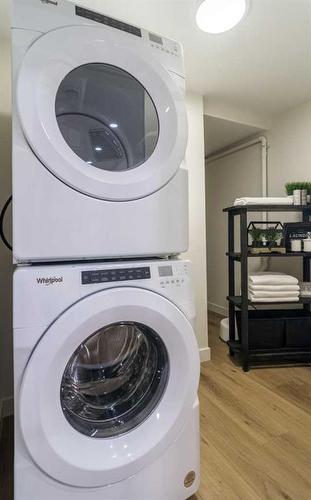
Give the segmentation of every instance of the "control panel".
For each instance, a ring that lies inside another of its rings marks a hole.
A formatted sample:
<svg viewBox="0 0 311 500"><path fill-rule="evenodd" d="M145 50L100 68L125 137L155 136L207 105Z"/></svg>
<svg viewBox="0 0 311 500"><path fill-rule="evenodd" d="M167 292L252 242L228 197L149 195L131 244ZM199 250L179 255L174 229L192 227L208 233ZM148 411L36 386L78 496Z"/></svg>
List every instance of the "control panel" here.
<svg viewBox="0 0 311 500"><path fill-rule="evenodd" d="M149 42L149 43L151 47L156 49L162 53L178 57L180 57L180 50L178 44L170 40L162 38L162 37L149 32L148 34Z"/></svg>
<svg viewBox="0 0 311 500"><path fill-rule="evenodd" d="M106 269L104 270L91 270L82 272L82 285L86 285L93 284L113 282L128 281L150 279L151 275L150 267L136 267L134 268Z"/></svg>
<svg viewBox="0 0 311 500"><path fill-rule="evenodd" d="M177 265L167 264L162 264L158 266L158 272L160 283L160 287L164 289L170 287L168 288L175 287L179 287L183 285L186 281L188 276L188 268L187 263L178 263Z"/></svg>
<svg viewBox="0 0 311 500"><path fill-rule="evenodd" d="M75 11L76 9L76 15L106 25L134 35L140 37L142 37L141 29L131 25L109 17L87 9L80 7L76 6Z"/></svg>
<svg viewBox="0 0 311 500"><path fill-rule="evenodd" d="M159 52L159 54L164 54L181 58L181 53L179 45L173 41L160 36L124 22L79 6L75 6L75 12L77 16L111 27L138 37L142 39Z"/></svg>

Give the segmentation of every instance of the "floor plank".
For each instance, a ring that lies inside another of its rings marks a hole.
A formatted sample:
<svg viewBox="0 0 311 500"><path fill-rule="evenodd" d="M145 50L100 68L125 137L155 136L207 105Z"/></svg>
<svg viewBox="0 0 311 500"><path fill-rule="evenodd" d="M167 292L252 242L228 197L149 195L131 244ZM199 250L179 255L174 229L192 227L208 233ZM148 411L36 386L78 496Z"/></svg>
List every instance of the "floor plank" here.
<svg viewBox="0 0 311 500"><path fill-rule="evenodd" d="M213 360L202 365L202 372L200 388L201 420L201 484L199 492L190 500L311 500L311 371L309 367L298 367L253 369L246 374L228 358L227 347L218 337L221 317L210 313L209 322L209 337ZM0 444L0 500L13 500L13 418L5 419Z"/></svg>
<svg viewBox="0 0 311 500"><path fill-rule="evenodd" d="M311 500L311 367L298 367L253 369L246 374L228 359L227 346L218 339L221 316L209 314L209 336L212 355L212 361L203 365L200 389L201 417L201 453L202 479L200 491L192 500L232 500L238 498L242 500Z"/></svg>

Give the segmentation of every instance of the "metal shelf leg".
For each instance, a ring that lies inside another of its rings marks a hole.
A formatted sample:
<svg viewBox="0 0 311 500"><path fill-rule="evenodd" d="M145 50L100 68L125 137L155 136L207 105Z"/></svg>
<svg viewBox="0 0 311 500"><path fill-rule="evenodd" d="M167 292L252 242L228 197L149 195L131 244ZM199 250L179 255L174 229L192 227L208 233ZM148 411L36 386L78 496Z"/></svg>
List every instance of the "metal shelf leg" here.
<svg viewBox="0 0 311 500"><path fill-rule="evenodd" d="M247 211L245 210L241 210L240 219L240 234L241 256L241 332L243 352L243 370L248 372L249 366L249 349L248 326L248 244L247 221Z"/></svg>

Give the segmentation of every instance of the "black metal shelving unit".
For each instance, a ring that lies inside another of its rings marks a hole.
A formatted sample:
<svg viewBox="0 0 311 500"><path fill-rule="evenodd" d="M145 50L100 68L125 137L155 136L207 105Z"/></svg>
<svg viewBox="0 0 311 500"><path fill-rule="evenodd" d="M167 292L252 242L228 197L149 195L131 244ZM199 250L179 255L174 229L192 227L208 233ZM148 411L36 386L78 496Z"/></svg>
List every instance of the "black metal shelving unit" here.
<svg viewBox="0 0 311 500"><path fill-rule="evenodd" d="M286 205L244 205L225 208L224 212L228 213L228 250L227 254L228 260L228 295L227 299L229 303L229 352L231 357L238 353L242 358L243 370L248 371L252 363L265 362L311 362L311 348L290 348L266 349L249 349L249 322L248 318L250 306L262 306L266 303L250 302L248 298L248 259L267 257L272 258L295 257L301 257L303 261L303 281L310 281L310 264L311 254L304 252L280 254L250 254L248 248L248 214L252 212L301 212L303 222L310 222L311 206ZM236 285L235 280L235 265L238 261L241 266L241 296L235 296ZM235 314L237 308L241 310L241 341L235 341ZM240 217L240 252L235 251L235 218ZM301 298L297 303L289 302L291 307L299 303L307 311L311 311L311 298ZM286 305L283 301L279 304Z"/></svg>

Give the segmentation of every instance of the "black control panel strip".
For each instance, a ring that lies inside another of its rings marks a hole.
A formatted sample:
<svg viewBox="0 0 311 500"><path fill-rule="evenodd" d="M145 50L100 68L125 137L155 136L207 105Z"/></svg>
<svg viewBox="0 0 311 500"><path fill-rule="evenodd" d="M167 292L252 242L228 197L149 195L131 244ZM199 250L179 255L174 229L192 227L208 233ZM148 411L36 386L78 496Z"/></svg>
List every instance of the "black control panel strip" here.
<svg viewBox="0 0 311 500"><path fill-rule="evenodd" d="M131 268L100 270L82 271L82 283L83 285L99 283L103 283L123 281L129 281L145 279L151 279L150 267L137 267L135 268Z"/></svg>
<svg viewBox="0 0 311 500"><path fill-rule="evenodd" d="M75 11L76 9L76 15L80 16L93 21L124 31L139 37L143 37L140 29L136 27L120 21L98 13L92 11L81 7L76 6Z"/></svg>

